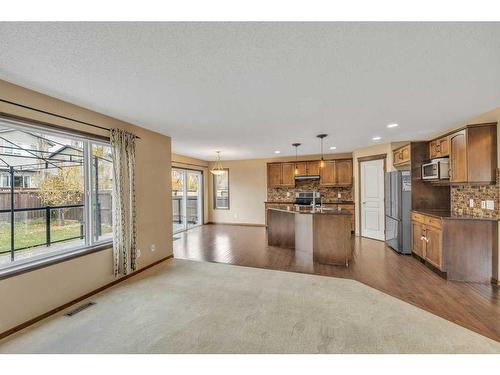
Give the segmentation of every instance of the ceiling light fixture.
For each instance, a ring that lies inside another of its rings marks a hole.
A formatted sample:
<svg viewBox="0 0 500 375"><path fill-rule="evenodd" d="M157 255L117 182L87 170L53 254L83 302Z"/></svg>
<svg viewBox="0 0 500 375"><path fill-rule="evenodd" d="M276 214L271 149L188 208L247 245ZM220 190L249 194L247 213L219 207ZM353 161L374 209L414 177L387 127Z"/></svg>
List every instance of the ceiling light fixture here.
<svg viewBox="0 0 500 375"><path fill-rule="evenodd" d="M294 174L297 175L298 175L299 171L298 170L297 162L298 158L298 147L302 144L300 143L293 143L292 146L295 147L295 155L296 153L295 162L295 169Z"/></svg>
<svg viewBox="0 0 500 375"><path fill-rule="evenodd" d="M317 138L320 138L321 146L320 145L321 151L321 157L320 164L320 168L323 168L324 166L323 148L323 139L329 135L326 134L321 134L317 135Z"/></svg>
<svg viewBox="0 0 500 375"><path fill-rule="evenodd" d="M216 151L216 155L217 154L215 163L214 167L211 171L212 174L216 175L220 175L224 173L224 170L222 166L221 161L220 155L221 151Z"/></svg>
<svg viewBox="0 0 500 375"><path fill-rule="evenodd" d="M336 146L332 146L328 149L332 150L336 150L338 148Z"/></svg>
<svg viewBox="0 0 500 375"><path fill-rule="evenodd" d="M273 152L276 154L280 154L282 152L278 150L277 150Z"/></svg>
<svg viewBox="0 0 500 375"><path fill-rule="evenodd" d="M399 126L399 124L395 123L390 123L392 124L388 124L387 127L388 128L394 128Z"/></svg>
<svg viewBox="0 0 500 375"><path fill-rule="evenodd" d="M381 137L380 136L376 136L372 138L373 141L377 141L381 140Z"/></svg>

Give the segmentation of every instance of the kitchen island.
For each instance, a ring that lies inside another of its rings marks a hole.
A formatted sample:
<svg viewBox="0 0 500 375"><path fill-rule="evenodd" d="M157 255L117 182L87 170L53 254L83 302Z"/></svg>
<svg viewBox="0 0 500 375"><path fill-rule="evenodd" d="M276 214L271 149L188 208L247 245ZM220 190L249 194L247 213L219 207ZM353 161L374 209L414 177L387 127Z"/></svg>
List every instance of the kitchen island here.
<svg viewBox="0 0 500 375"><path fill-rule="evenodd" d="M292 249L309 254L317 263L335 265L348 266L352 256L351 212L345 209L309 208L299 208L291 205L284 208L268 208L267 215L268 230L267 228L268 245Z"/></svg>

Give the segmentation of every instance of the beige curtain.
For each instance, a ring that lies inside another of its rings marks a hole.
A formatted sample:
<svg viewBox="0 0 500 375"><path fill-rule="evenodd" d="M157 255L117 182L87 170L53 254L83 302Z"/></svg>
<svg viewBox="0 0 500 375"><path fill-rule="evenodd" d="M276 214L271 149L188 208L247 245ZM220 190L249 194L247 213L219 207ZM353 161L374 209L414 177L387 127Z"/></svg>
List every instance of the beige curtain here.
<svg viewBox="0 0 500 375"><path fill-rule="evenodd" d="M110 141L113 159L113 191L112 195L113 207L113 245L114 267L114 276L125 275L131 270L136 270L136 256L137 252L136 243L136 213L135 190L135 135L120 129L111 129Z"/></svg>

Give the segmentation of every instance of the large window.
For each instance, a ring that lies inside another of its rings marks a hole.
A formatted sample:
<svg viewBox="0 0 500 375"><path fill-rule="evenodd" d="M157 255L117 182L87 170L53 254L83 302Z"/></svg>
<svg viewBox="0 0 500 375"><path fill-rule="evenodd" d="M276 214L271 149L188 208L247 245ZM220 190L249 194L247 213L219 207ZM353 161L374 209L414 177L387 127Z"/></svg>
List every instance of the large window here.
<svg viewBox="0 0 500 375"><path fill-rule="evenodd" d="M111 204L112 166L111 152L109 144L64 132L19 123L15 121L0 119L0 269L45 258L75 250L83 249L112 240L112 208Z"/></svg>
<svg viewBox="0 0 500 375"><path fill-rule="evenodd" d="M229 169L225 169L214 175L213 176L214 207L216 209L229 209Z"/></svg>

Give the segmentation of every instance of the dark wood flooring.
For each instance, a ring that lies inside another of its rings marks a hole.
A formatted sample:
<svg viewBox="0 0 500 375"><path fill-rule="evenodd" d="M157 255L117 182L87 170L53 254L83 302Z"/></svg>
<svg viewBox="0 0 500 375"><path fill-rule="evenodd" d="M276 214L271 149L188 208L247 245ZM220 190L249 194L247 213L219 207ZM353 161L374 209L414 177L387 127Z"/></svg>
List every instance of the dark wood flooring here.
<svg viewBox="0 0 500 375"><path fill-rule="evenodd" d="M363 283L479 333L500 342L500 288L495 285L452 282L442 278L429 269L418 260L410 256L399 255L379 241L358 237L354 237L354 258L348 268L324 265L314 263L310 257L302 253L291 250L267 246L265 227L236 226L232 225L204 225L176 235L179 239L174 242L174 258L223 263L287 271L355 279Z"/></svg>

